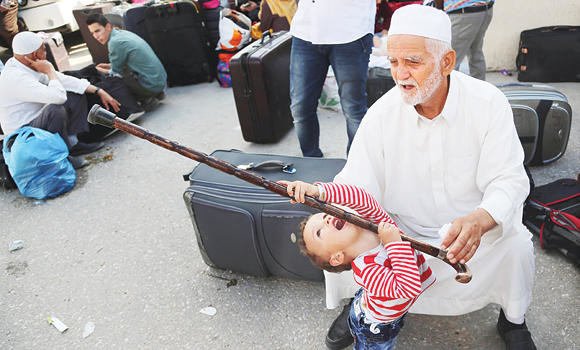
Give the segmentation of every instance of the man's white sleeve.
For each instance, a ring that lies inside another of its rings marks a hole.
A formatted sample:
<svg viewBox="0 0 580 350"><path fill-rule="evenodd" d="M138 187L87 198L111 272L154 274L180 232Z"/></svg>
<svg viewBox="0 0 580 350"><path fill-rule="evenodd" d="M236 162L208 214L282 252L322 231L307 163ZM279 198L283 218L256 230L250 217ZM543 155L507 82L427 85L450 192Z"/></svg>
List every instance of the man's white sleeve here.
<svg viewBox="0 0 580 350"><path fill-rule="evenodd" d="M66 90L72 92L79 94L84 94L86 90L90 84L88 80L84 79L81 79L63 74L59 72L56 72L59 79Z"/></svg>
<svg viewBox="0 0 580 350"><path fill-rule="evenodd" d="M524 153L515 128L512 111L507 99L502 94L492 102L492 114L481 152L476 179L477 186L483 193L483 198L479 207L486 210L498 224L502 224L510 220L527 197L529 190L529 181L523 166Z"/></svg>

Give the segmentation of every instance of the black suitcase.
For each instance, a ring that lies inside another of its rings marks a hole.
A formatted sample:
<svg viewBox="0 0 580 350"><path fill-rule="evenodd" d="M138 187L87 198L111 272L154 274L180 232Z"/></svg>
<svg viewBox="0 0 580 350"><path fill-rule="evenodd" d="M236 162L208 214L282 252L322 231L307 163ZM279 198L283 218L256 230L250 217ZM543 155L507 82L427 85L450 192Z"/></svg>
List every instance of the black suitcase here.
<svg viewBox="0 0 580 350"><path fill-rule="evenodd" d="M209 64L209 44L203 22L203 18L197 5L192 2L179 1L175 2L156 4L146 8L145 13L145 21L153 49L162 63L167 73L169 86L185 85L208 81L212 81L212 71Z"/></svg>
<svg viewBox="0 0 580 350"><path fill-rule="evenodd" d="M188 175L184 177L190 184L183 196L192 220L197 241L203 260L207 265L236 272L259 276L273 275L297 279L314 280L323 280L322 271L314 267L305 256L301 255L296 243L299 233L299 223L316 211L312 208L298 204L290 204L289 199L214 169L201 163ZM232 150L228 151L218 150L210 155L241 167L252 163L257 169L247 169L273 181L284 180L292 181L300 180L312 183L316 181L330 182L346 163L345 159L291 157L279 155L253 154ZM258 166L265 161L266 165Z"/></svg>
<svg viewBox="0 0 580 350"><path fill-rule="evenodd" d="M219 24L221 15L222 7L211 9L202 9L201 11L208 36L208 40L209 40L212 51L216 51L217 46L219 41Z"/></svg>
<svg viewBox="0 0 580 350"><path fill-rule="evenodd" d="M233 91L239 120L244 140L259 143L269 143L276 142L292 128L293 121L290 109L289 79L290 56L292 35L288 32L279 32L272 35L267 34L261 39L247 46L230 59L230 68Z"/></svg>
<svg viewBox="0 0 580 350"><path fill-rule="evenodd" d="M518 69L518 81L546 82L575 82L580 81L580 41L580 26L552 26L532 29L521 32L518 53L516 60L516 65Z"/></svg>
<svg viewBox="0 0 580 350"><path fill-rule="evenodd" d="M557 249L580 265L580 172L577 179L565 178L537 187L531 191L530 195L524 206L524 224L535 234L539 236L540 244L543 249Z"/></svg>
<svg viewBox="0 0 580 350"><path fill-rule="evenodd" d="M82 36L86 44L94 64L109 62L107 46L99 43L91 34L86 23L87 17L95 13L105 14L109 12L111 8L115 6L115 3L111 2L102 2L91 5L89 5L73 10L73 15L79 27Z"/></svg>
<svg viewBox="0 0 580 350"><path fill-rule="evenodd" d="M367 97L367 107L369 107L388 91L396 85L393 79L391 74L390 69L382 68L378 67L374 67L368 70L366 87Z"/></svg>
<svg viewBox="0 0 580 350"><path fill-rule="evenodd" d="M208 36L209 45L210 49L208 58L211 71L213 77L217 77L217 65L219 61L218 56L218 52L216 51L219 40L219 24L221 15L222 7L218 7L213 9L202 9L201 13L203 17L204 23Z"/></svg>
<svg viewBox="0 0 580 350"><path fill-rule="evenodd" d="M151 40L149 36L145 22L145 11L150 4L144 4L141 6L137 6L127 9L123 16L124 25L126 30L130 31L136 34L146 41L151 46Z"/></svg>
<svg viewBox="0 0 580 350"><path fill-rule="evenodd" d="M511 106L517 132L525 152L524 164L536 165L550 163L560 158L566 150L571 128L572 111L567 99L563 94L549 85L539 84L511 83L498 86L506 96Z"/></svg>

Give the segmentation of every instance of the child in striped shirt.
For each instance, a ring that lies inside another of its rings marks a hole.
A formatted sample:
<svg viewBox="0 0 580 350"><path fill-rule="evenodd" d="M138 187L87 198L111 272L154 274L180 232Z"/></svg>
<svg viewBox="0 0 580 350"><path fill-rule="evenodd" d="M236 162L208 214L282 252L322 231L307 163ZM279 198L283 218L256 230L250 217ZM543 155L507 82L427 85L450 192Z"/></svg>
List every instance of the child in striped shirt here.
<svg viewBox="0 0 580 350"><path fill-rule="evenodd" d="M400 232L395 223L372 196L362 189L351 185L332 183L318 183L314 185L298 181L291 182L279 181L287 186L288 194L303 204L305 195L316 197L323 201L349 207L366 219L378 224L378 235L371 231L351 224L345 221L323 213L313 214L301 226L302 236L299 241L300 251L307 256L315 266L330 272L337 272L352 269L355 281L361 288L356 294L351 307L348 323L355 340L354 349L393 349L397 335L404 323L404 318L408 310L421 293L434 283L435 279L422 254L411 248L410 243L401 241Z"/></svg>

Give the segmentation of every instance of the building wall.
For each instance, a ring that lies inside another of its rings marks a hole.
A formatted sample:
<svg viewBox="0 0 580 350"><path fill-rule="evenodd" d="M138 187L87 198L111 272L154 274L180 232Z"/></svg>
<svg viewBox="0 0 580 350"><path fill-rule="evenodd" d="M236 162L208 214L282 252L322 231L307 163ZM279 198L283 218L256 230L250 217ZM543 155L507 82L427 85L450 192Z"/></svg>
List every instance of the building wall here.
<svg viewBox="0 0 580 350"><path fill-rule="evenodd" d="M500 70L504 68L511 70L515 70L515 60L518 50L519 38L521 31L539 27L559 25L573 25L580 26L580 0L496 0L493 9L493 18L485 36L483 49L486 59L488 70Z"/></svg>

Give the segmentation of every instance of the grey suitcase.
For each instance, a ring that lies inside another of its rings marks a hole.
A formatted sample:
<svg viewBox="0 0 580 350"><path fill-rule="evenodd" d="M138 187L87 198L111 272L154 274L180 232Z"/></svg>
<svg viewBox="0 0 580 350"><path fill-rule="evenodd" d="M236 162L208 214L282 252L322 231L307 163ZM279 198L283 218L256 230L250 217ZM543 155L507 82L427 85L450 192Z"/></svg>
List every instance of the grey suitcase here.
<svg viewBox="0 0 580 350"><path fill-rule="evenodd" d="M189 174L183 178L191 183L183 196L193 223L194 230L201 255L207 265L242 273L264 277L271 275L296 279L315 280L323 280L322 271L314 267L305 256L301 255L296 242L299 232L299 223L316 211L304 205L290 203L289 199L212 168L204 164L200 164ZM254 164L249 170L258 174L272 181L285 180L291 181L298 180L309 182L319 181L330 182L346 163L345 159L296 157L264 154L253 154L232 150L228 151L218 150L210 155L238 166Z"/></svg>
<svg viewBox="0 0 580 350"><path fill-rule="evenodd" d="M565 95L549 85L540 84L510 83L498 86L506 96L512 108L516 128L525 153L524 164L534 165L550 163L562 157L566 149L571 128L572 110Z"/></svg>

